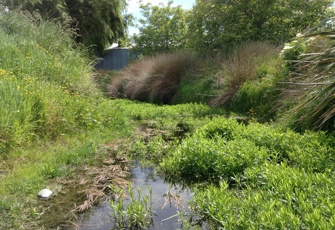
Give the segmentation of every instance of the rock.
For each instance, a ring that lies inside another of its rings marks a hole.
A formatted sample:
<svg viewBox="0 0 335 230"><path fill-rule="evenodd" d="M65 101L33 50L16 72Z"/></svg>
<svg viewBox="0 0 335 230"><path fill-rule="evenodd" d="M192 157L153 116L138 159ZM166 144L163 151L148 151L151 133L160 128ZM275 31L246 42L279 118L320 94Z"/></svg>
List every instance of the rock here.
<svg viewBox="0 0 335 230"><path fill-rule="evenodd" d="M51 190L47 189L42 189L38 194L37 196L44 199L48 199L52 194L53 192Z"/></svg>

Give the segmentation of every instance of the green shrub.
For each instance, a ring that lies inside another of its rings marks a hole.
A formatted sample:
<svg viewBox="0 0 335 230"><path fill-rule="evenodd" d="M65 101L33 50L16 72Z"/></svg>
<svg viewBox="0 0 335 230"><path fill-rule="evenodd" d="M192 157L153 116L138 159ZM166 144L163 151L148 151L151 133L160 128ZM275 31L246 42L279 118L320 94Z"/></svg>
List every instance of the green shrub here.
<svg viewBox="0 0 335 230"><path fill-rule="evenodd" d="M272 61L268 61L268 63L264 64L257 68L257 79L253 80L249 80L243 83L230 102L227 106L231 111L251 117L256 118L259 122L269 121L276 118L276 114L280 113L281 101L279 100L282 90L282 86L277 84L280 80L281 82L285 76L285 69L280 69L280 65L281 61L277 59Z"/></svg>
<svg viewBox="0 0 335 230"><path fill-rule="evenodd" d="M291 70L295 70L296 63L303 58L302 57L301 55L305 53L307 51L308 47L306 43L306 39L296 39L298 40L294 40L291 42L286 44L281 53L283 58L286 62L286 66Z"/></svg>
<svg viewBox="0 0 335 230"><path fill-rule="evenodd" d="M253 165L261 164L267 159L267 153L266 149L257 147L255 144L247 140L247 139L229 140L222 138L222 135L231 139L228 129L222 128L206 134L211 138L200 135L202 134L192 136L183 140L179 147L175 149L172 155L163 160L160 166L167 176L174 179L178 178L182 181L189 182L217 182L223 179L228 180L234 175L243 173L245 169Z"/></svg>
<svg viewBox="0 0 335 230"><path fill-rule="evenodd" d="M253 123L246 126L238 123L232 119L218 118L214 118L212 121L198 129L194 134L184 139L179 146L175 147L171 153L162 161L161 166L168 178L190 182L197 182L210 181L216 183L222 179L229 180L232 176L243 174L247 168L263 164L265 162L270 162L276 164L283 162L294 168L303 168L308 172L324 172L334 168L333 154L334 154L332 138L322 133L306 133L302 135L291 131L293 130L277 128L272 125L264 125Z"/></svg>

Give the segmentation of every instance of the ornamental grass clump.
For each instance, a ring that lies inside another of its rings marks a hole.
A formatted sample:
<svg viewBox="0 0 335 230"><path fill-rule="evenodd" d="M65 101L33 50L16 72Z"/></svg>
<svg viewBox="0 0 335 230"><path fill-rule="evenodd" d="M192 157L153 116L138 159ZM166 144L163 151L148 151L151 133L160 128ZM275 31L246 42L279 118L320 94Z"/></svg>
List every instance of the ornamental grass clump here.
<svg viewBox="0 0 335 230"><path fill-rule="evenodd" d="M109 96L115 98L128 98L132 100L136 100L156 103L161 104L166 104L170 102L177 92L181 79L188 73L196 69L197 65L197 59L193 54L187 53L170 53L168 54L160 54L155 56L142 59L135 62L115 76L111 81L107 89Z"/></svg>
<svg viewBox="0 0 335 230"><path fill-rule="evenodd" d="M331 132L335 130L335 106L335 77L334 79L335 61L334 54L335 50L334 46L335 42L334 37L334 31L328 26L333 22L333 18L324 21L318 26L312 29L306 33L296 38L299 42L292 42L292 47L284 51L284 58L287 58L285 54L295 49L298 44L303 43L307 48L299 55L299 59L295 61L287 83L287 90L283 92L284 98L288 103L289 108L288 112L284 115L282 120L298 131L303 131L307 129L322 130ZM290 63L292 60L285 60ZM291 93L293 90L294 94Z"/></svg>
<svg viewBox="0 0 335 230"><path fill-rule="evenodd" d="M216 84L219 89L217 94L209 103L210 105L215 107L222 106L227 106L231 101L244 83L248 81L254 80L260 77L265 77L258 73L258 69L261 65L270 61L276 57L278 53L277 48L266 43L254 42L244 44L232 52L232 54L222 61L222 67L216 74Z"/></svg>

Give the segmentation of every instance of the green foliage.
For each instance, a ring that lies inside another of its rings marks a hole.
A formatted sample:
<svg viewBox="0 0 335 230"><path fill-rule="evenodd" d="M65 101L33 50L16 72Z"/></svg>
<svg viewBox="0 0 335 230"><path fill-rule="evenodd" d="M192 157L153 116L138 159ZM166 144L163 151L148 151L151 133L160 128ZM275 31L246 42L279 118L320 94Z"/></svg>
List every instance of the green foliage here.
<svg viewBox="0 0 335 230"><path fill-rule="evenodd" d="M126 1L122 0L114 1L102 0L87 1L89 0L55 0L31 1L24 0L16 1L4 0L2 4L8 6L12 10L17 8L31 12L31 13L37 11L41 14L44 19L56 19L71 23L71 28L76 31L76 36L72 36L76 41L83 44L88 47L92 47L97 51L101 52L112 43L123 37L127 21L128 16L122 14L126 7Z"/></svg>
<svg viewBox="0 0 335 230"><path fill-rule="evenodd" d="M92 69L86 50L77 49L71 38L71 32L58 23L43 20L37 15L24 14L13 12L0 17L1 50L0 54L0 93L2 100L0 104L0 151L1 155L8 154L10 149L39 139L48 138L56 139L63 135L80 132L80 130L89 130L98 126L105 127L110 124L123 124L124 120L118 111L106 110L107 103L102 100L98 101L99 94L94 85L90 73Z"/></svg>
<svg viewBox="0 0 335 230"><path fill-rule="evenodd" d="M0 32L2 38L0 47L1 57L0 68L10 71L20 79L28 76L32 78L60 85L70 92L86 93L95 90L91 83L92 83L89 73L92 69L86 50L78 48L71 39L72 31L68 29L67 25L52 21L45 21L37 14L12 12L0 17L0 23L1 27Z"/></svg>
<svg viewBox="0 0 335 230"><path fill-rule="evenodd" d="M294 71L295 64L296 64L299 59L301 59L301 55L307 52L307 43L305 39L296 39L298 40L293 40L293 41L285 45L285 46L282 53L283 58L286 62L286 66L292 71Z"/></svg>
<svg viewBox="0 0 335 230"><path fill-rule="evenodd" d="M272 126L253 123L247 125L239 124L235 120L215 117L212 121L202 126L192 135L186 138L161 162L160 166L170 180L197 183L201 182L202 186L194 191L194 198L191 203L193 214L200 217L213 229L259 229L263 228L274 229L320 228L325 229L332 228L335 224L333 216L334 212L334 190L331 185L335 182L330 175L334 168L334 139L323 133L306 132L304 135ZM212 185L203 186L210 181Z"/></svg>
<svg viewBox="0 0 335 230"><path fill-rule="evenodd" d="M199 214L205 218L212 228L217 229L303 229L330 229L335 226L334 211L334 189L332 189L333 179L326 174L315 174L307 173L302 169L293 169L284 165L272 165L266 164L253 168L249 168L241 179L240 185L244 186L242 190L230 190L226 182L221 182L219 186L210 186L206 189L197 191L193 201L192 205Z"/></svg>
<svg viewBox="0 0 335 230"><path fill-rule="evenodd" d="M181 6L172 7L173 1L169 1L166 7L162 3L158 6L154 6L149 3L145 5L140 5L141 9L144 19L140 19L139 21L141 25L139 28L139 34L132 36L136 44L134 48L135 52L145 56L154 55L160 53L166 53L178 51L182 50L185 48L187 40L185 38L187 31L187 27L186 18L188 14L188 11L182 9Z"/></svg>
<svg viewBox="0 0 335 230"><path fill-rule="evenodd" d="M245 41L270 41L276 44L285 42L294 37L297 33L302 31L311 26L318 24L320 20L328 17L331 12L328 8L332 5L333 1L329 0L309 1L307 5L305 0L280 0L244 1L238 0L234 1L214 0L208 1L198 1L193 9L189 19L189 47L200 52L211 52L215 50L228 50Z"/></svg>
<svg viewBox="0 0 335 230"><path fill-rule="evenodd" d="M241 86L232 99L231 103L229 105L229 110L255 118L260 122L269 121L276 118L276 116L279 112L276 104L279 106L278 98L280 98L280 87L277 83L282 80L285 75L284 71L277 70L278 64L276 60L273 62L269 62L258 67L256 71L257 79L253 80L247 81Z"/></svg>
<svg viewBox="0 0 335 230"><path fill-rule="evenodd" d="M231 109L234 111L247 111L256 108L248 107L244 101L238 102L239 96L243 96L248 87L251 83L252 90L262 90L261 88L257 89L257 83L266 84L270 87L275 84L276 79L274 77L277 70L276 66L280 66L280 62L278 60L278 50L273 46L263 42L249 42L240 46L231 52L231 54L225 59L221 61L221 68L218 69L215 76L217 84L217 90L216 95L208 102L212 106L223 106ZM252 100L254 95L247 95L249 101ZM243 107L242 110L237 107ZM275 93L272 90L271 93Z"/></svg>
<svg viewBox="0 0 335 230"><path fill-rule="evenodd" d="M216 94L216 90L215 84L213 78L213 70L209 66L211 66L209 63L208 66L204 65L201 66L207 66L204 68L198 67L196 72L187 75L182 78L179 85L178 90L176 95L171 102L171 104L194 103L206 103Z"/></svg>
<svg viewBox="0 0 335 230"><path fill-rule="evenodd" d="M223 179L228 181L235 175L243 175L246 169L261 165L268 161L276 164L282 162L286 162L290 167L303 168L307 171L314 172L325 172L330 169L334 168L334 162L332 156L334 153L332 139L321 133L306 133L302 135L289 130L282 130L269 125L261 125L256 123L252 123L247 126L238 123L232 119L216 118L199 129L192 135L186 138L162 161L161 165L162 169L170 179L180 180L190 182L202 182L206 181L217 182Z"/></svg>
<svg viewBox="0 0 335 230"><path fill-rule="evenodd" d="M254 164L264 161L266 157L266 152L264 149L260 149L251 142L247 140L240 139L237 141L230 141L228 142L220 138L209 139L199 138L187 138L176 151L173 157L167 158L161 165L164 171L169 177L178 178L187 182L190 180L197 182L217 182L223 179L228 180L233 176L241 173L247 168Z"/></svg>
<svg viewBox="0 0 335 230"><path fill-rule="evenodd" d="M110 201L111 209L111 215L115 222L115 226L119 229L148 229L152 222L152 190L147 186L148 195L142 195L142 188L138 188L137 196L130 185L128 191L130 205L124 208L124 202L122 198L122 191L118 191L119 197L117 197L115 201Z"/></svg>

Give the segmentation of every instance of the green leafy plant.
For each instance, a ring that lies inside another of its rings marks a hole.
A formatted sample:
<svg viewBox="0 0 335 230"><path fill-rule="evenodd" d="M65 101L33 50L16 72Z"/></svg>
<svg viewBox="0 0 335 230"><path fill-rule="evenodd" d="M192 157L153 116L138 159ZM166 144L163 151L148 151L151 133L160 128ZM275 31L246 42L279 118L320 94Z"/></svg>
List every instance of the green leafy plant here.
<svg viewBox="0 0 335 230"><path fill-rule="evenodd" d="M130 185L128 189L129 200L130 204L124 207L124 202L121 198L123 196L119 196L115 201L110 201L111 209L111 215L115 222L115 226L119 229L147 229L151 225L152 221L152 191L148 186L147 188L149 195L142 195L142 190L140 187L137 191L137 196Z"/></svg>
<svg viewBox="0 0 335 230"><path fill-rule="evenodd" d="M233 133L230 133L229 128L217 125L217 128L213 129L204 128L202 132L198 132L184 140L174 151L171 155L164 159L160 165L163 171L166 173L167 177L187 182L212 182L217 183L221 180L229 180L233 175L243 173L245 169L254 165L260 164L266 160L268 156L266 149L259 147L252 142L246 139L240 137L235 139ZM230 124L234 124L233 120Z"/></svg>
<svg viewBox="0 0 335 230"><path fill-rule="evenodd" d="M281 165L272 165L266 164L256 167L247 169L245 175L240 179L244 189L238 191L234 190L230 190L227 183L221 182L219 186L210 186L205 189L196 191L192 206L196 211L200 215L209 223L212 228L219 229L260 229L264 228L271 229L283 229L312 228L325 229L332 228L335 223L333 202L334 189L329 189L333 182L332 178L328 177L328 174L309 174L300 169L292 169L283 164Z"/></svg>

